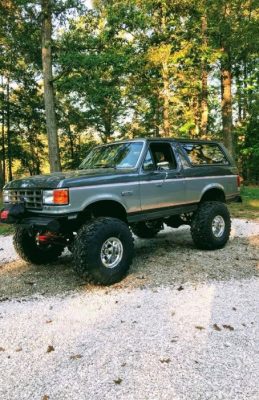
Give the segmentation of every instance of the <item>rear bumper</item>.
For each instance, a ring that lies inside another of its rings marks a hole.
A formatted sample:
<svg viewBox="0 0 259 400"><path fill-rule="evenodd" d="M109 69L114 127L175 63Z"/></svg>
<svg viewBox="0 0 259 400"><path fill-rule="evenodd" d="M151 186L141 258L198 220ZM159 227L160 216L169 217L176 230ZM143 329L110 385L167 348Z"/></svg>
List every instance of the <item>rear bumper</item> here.
<svg viewBox="0 0 259 400"><path fill-rule="evenodd" d="M239 195L233 195L235 196L231 196L227 198L227 203L234 202L238 203L242 203L242 197Z"/></svg>

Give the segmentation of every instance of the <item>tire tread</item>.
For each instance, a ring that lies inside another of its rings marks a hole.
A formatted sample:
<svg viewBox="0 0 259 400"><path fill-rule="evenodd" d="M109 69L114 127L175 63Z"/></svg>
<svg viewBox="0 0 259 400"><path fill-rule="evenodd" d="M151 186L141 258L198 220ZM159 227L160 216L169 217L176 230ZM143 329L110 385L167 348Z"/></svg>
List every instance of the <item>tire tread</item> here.
<svg viewBox="0 0 259 400"><path fill-rule="evenodd" d="M207 202L201 203L198 209L194 215L193 220L191 226L191 234L194 242L197 247L201 249L210 250L218 249L224 247L229 238L230 233L231 229L231 222L229 213L228 209L224 203L216 201ZM215 238L212 233L210 224L208 222L212 219L213 212L221 214L224 218L226 226L226 228L222 238Z"/></svg>
<svg viewBox="0 0 259 400"><path fill-rule="evenodd" d="M74 257L74 270L82 277L93 283L105 285L109 285L120 281L126 274L132 262L133 256L133 238L127 224L124 222L116 218L106 217L99 217L91 223L91 222L83 226L78 233L74 246L73 259ZM112 275L112 269L110 272L103 269L100 265L101 261L98 262L96 255L98 251L98 242L102 235L112 227L116 231L121 231L123 235L127 236L126 250L128 254L127 260L121 261L120 264L123 262L122 268ZM105 270L106 276L104 273Z"/></svg>
<svg viewBox="0 0 259 400"><path fill-rule="evenodd" d="M33 237L29 235L27 228L17 227L13 239L13 244L15 249L17 253L24 261L39 265L52 262L57 260L62 253L65 247L59 246L53 246L46 251L42 251L41 249L37 247L36 242L34 243Z"/></svg>

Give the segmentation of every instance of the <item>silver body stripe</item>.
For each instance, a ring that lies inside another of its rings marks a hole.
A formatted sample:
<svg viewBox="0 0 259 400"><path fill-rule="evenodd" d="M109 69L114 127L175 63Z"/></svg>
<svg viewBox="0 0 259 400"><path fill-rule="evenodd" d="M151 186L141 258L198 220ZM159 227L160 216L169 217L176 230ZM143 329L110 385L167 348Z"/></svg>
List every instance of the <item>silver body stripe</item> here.
<svg viewBox="0 0 259 400"><path fill-rule="evenodd" d="M189 180L213 179L218 179L233 178L237 177L237 175L219 175L221 176L216 176L196 177L177 178L166 179L160 178L162 179L150 180L143 180L128 182L116 183L112 183L95 185L91 185L76 187L70 187L69 190L84 190L88 188L90 189L90 188L113 187L129 186L133 185L144 184L157 183L158 181L171 182L177 181L177 182Z"/></svg>

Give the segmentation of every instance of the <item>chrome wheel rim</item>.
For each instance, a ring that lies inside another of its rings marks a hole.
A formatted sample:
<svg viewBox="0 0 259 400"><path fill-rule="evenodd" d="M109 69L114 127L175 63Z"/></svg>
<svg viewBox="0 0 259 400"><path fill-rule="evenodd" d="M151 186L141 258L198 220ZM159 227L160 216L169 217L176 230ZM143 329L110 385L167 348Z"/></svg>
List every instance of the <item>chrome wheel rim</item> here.
<svg viewBox="0 0 259 400"><path fill-rule="evenodd" d="M123 256L123 247L122 243L119 238L113 237L109 237L103 244L101 250L101 260L104 266L111 269L111 268L115 268L120 262Z"/></svg>
<svg viewBox="0 0 259 400"><path fill-rule="evenodd" d="M218 215L213 219L212 224L212 231L214 236L218 238L222 236L225 230L225 222L223 217L219 215Z"/></svg>

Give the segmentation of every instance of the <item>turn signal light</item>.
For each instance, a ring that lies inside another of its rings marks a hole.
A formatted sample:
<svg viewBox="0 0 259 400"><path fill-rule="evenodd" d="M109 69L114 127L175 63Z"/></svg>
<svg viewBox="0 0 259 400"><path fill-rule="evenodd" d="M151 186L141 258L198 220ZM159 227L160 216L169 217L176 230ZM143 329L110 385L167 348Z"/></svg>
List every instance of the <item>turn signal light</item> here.
<svg viewBox="0 0 259 400"><path fill-rule="evenodd" d="M68 189L57 189L53 191L53 204L61 205L65 205L69 204L69 193Z"/></svg>

